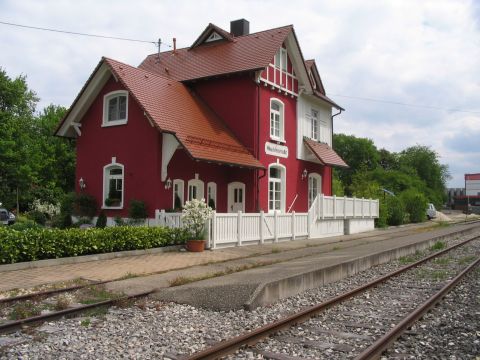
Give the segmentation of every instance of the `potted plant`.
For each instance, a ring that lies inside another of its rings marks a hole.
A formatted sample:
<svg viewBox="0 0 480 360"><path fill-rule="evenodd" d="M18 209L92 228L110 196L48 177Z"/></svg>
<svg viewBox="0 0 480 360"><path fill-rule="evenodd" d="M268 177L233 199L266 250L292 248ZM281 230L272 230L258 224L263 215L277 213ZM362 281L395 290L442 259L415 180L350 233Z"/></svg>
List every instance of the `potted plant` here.
<svg viewBox="0 0 480 360"><path fill-rule="evenodd" d="M206 221L211 217L213 210L206 204L204 199L200 200L195 199L186 202L183 210L182 211L182 218L184 226L193 238L187 241L186 247L188 251L198 252L203 251L205 247L205 240L201 238L204 231Z"/></svg>

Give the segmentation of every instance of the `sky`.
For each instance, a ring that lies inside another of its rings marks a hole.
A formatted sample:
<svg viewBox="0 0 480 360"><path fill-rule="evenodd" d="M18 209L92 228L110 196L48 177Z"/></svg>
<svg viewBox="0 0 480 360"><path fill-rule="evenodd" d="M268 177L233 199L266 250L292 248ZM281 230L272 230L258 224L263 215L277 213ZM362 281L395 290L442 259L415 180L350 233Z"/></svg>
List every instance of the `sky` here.
<svg viewBox="0 0 480 360"><path fill-rule="evenodd" d="M136 66L148 55L157 51L154 42L162 38L161 50L168 50L175 36L178 48L190 46L208 24L213 23L229 31L230 21L243 18L250 22L250 33L293 23L305 59L315 59L327 94L346 109L334 122L334 132L371 138L377 147L396 152L418 144L428 146L439 154L441 163L449 166L452 179L446 184L450 187L464 187L464 173L480 173L480 0L463 1L363 0L316 1L250 0L169 1L71 0L0 0L0 21L31 26L149 41L153 43L125 41L71 35L27 29L0 24L0 66L12 78L25 74L30 88L35 91L40 99L37 111L50 104L69 107L101 58L105 56Z"/></svg>

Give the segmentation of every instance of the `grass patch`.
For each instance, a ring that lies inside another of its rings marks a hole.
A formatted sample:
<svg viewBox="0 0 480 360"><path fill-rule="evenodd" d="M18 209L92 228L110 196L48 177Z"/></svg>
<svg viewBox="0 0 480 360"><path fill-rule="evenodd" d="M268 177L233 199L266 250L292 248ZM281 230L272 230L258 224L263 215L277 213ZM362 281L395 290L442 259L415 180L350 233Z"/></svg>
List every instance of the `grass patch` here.
<svg viewBox="0 0 480 360"><path fill-rule="evenodd" d="M79 303L86 304L91 304L103 301L115 299L120 297L120 295L106 290L103 286L98 286L92 285L81 290L80 294L77 296Z"/></svg>
<svg viewBox="0 0 480 360"><path fill-rule="evenodd" d="M126 274L116 280L128 280L126 279L136 278L140 276L139 274L131 273L132 272L127 272Z"/></svg>
<svg viewBox="0 0 480 360"><path fill-rule="evenodd" d="M65 310L66 309L70 306L71 302L69 298L68 299L65 295L62 295L58 296L54 305L54 309L57 311Z"/></svg>
<svg viewBox="0 0 480 360"><path fill-rule="evenodd" d="M475 260L476 258L476 256L472 255L468 255L470 256L466 256L460 259L459 259L458 263L461 265L465 265L469 264Z"/></svg>
<svg viewBox="0 0 480 360"><path fill-rule="evenodd" d="M273 254L282 252L281 251L281 249L277 247L273 247L271 250L272 255Z"/></svg>
<svg viewBox="0 0 480 360"><path fill-rule="evenodd" d="M88 327L90 326L91 322L90 318L85 318L87 319L82 320L80 323L81 326Z"/></svg>
<svg viewBox="0 0 480 360"><path fill-rule="evenodd" d="M414 256L416 255L409 255L407 256L403 256L398 259L398 260L401 265L406 265L415 262L417 259L418 258Z"/></svg>
<svg viewBox="0 0 480 360"><path fill-rule="evenodd" d="M341 247L339 246L334 246L332 249L332 251L336 251L341 249Z"/></svg>
<svg viewBox="0 0 480 360"><path fill-rule="evenodd" d="M441 257L443 258L438 258L433 260L433 262L434 264L443 265L449 264L451 260L449 257Z"/></svg>
<svg viewBox="0 0 480 360"><path fill-rule="evenodd" d="M417 271L417 275L419 278L426 279L440 281L447 279L449 275L447 271L445 270L436 270L420 269Z"/></svg>
<svg viewBox="0 0 480 360"><path fill-rule="evenodd" d="M430 250L434 251L439 250L444 250L442 249L446 248L446 243L442 241L439 241L435 242L435 244L431 246Z"/></svg>
<svg viewBox="0 0 480 360"><path fill-rule="evenodd" d="M440 221L437 223L437 227L444 228L452 226L450 225L452 224L446 221Z"/></svg>
<svg viewBox="0 0 480 360"><path fill-rule="evenodd" d="M9 319L12 320L18 320L40 315L41 311L41 309L38 305L33 302L29 301L19 303L15 305L9 315Z"/></svg>

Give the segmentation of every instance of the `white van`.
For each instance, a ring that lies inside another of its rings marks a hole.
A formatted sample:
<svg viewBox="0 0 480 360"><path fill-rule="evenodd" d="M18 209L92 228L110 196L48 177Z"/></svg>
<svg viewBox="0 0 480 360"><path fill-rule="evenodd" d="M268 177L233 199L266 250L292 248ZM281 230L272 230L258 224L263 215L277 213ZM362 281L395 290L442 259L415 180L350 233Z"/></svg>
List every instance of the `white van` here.
<svg viewBox="0 0 480 360"><path fill-rule="evenodd" d="M436 218L436 211L435 206L431 203L429 203L427 207L426 214L428 219L430 220L434 218Z"/></svg>

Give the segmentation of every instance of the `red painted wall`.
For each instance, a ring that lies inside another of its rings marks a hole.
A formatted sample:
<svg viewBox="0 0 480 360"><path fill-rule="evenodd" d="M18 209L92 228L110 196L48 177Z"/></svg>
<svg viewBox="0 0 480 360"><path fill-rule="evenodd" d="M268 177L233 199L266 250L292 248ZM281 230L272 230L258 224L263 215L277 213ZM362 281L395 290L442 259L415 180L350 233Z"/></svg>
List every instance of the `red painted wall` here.
<svg viewBox="0 0 480 360"><path fill-rule="evenodd" d="M127 210L130 199L144 200L152 217L159 196L160 152L161 147L160 136L157 130L151 127L148 120L144 117L143 112L132 97L128 96L128 123L124 125L106 127L102 127L103 105L103 96L111 91L124 89L121 84L116 82L112 77L103 88L86 113L82 121L82 134L77 140L77 151L76 186L79 193L78 179L83 178L86 184L84 192L95 196L100 208L103 200L103 167L111 163L112 157L116 157L116 162L124 165L124 210L106 210L107 216L127 216Z"/></svg>
<svg viewBox="0 0 480 360"><path fill-rule="evenodd" d="M255 155L256 151L257 141L256 133L257 96L256 85L250 73L246 75L239 75L225 78L211 79L194 83L192 87L199 96L226 124L246 148Z"/></svg>
<svg viewBox="0 0 480 360"><path fill-rule="evenodd" d="M296 145L297 137L296 132L297 104L297 100L289 95L285 95L270 87L260 86L260 160L267 169L270 164L277 163L277 158L279 163L286 167L286 192L285 211L287 211L292 203L291 211L304 212L308 211L308 177L302 180L302 172L306 169L308 173L316 172L322 176L322 192L326 195L331 195L331 168L314 163L296 159ZM278 99L284 103L284 109L285 143L281 143L270 139L270 98ZM284 158L265 154L265 143L267 141L280 144L288 147L289 154L288 158ZM268 211L268 171L266 175L260 179L260 206L261 210ZM297 194L297 199L293 202Z"/></svg>

